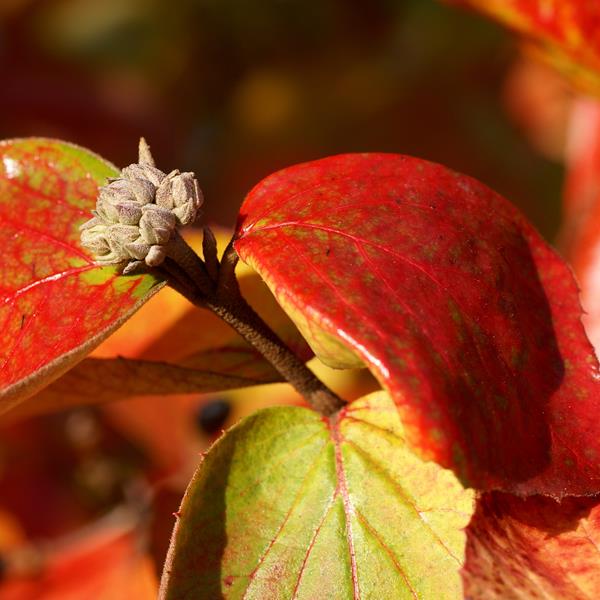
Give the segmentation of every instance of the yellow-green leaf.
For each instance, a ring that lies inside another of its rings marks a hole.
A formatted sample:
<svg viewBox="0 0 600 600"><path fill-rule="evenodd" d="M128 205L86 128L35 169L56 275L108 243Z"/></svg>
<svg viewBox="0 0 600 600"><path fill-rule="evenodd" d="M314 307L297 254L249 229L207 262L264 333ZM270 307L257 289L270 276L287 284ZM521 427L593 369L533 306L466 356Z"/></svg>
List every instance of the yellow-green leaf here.
<svg viewBox="0 0 600 600"><path fill-rule="evenodd" d="M170 599L263 599L430 598L439 600L463 597L459 571L463 563L465 540L463 531L472 513L473 495L462 488L452 473L418 458L405 446L397 410L387 394L379 391L349 405L329 421L308 410L295 407L266 409L244 420L213 446L195 475L185 495L169 553L162 584L162 597Z"/></svg>

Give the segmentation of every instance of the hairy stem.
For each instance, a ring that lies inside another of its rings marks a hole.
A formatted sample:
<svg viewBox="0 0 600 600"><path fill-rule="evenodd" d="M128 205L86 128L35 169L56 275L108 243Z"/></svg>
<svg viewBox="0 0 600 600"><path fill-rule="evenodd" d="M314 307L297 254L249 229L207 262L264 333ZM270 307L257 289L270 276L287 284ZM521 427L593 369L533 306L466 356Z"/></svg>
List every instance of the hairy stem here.
<svg viewBox="0 0 600 600"><path fill-rule="evenodd" d="M167 245L167 257L176 263L180 271L184 273L191 282L193 282L200 292L206 296L210 296L214 291L215 283L211 278L205 264L202 260L185 241L176 230L173 234Z"/></svg>
<svg viewBox="0 0 600 600"><path fill-rule="evenodd" d="M282 341L265 323L241 295L223 301L207 302L207 306L234 329L250 344L258 350L274 367L310 404L314 408L325 416L331 415L343 406L344 402L322 382L305 365Z"/></svg>
<svg viewBox="0 0 600 600"><path fill-rule="evenodd" d="M165 271L171 284L194 304L203 308L208 308L228 324L264 356L280 374L287 381L303 396L312 407L324 416L329 416L344 406L345 402L316 377L314 373L298 358L243 298L234 272L238 259L231 241L219 265L217 282L210 276L203 262L185 242L181 237L177 242L177 258L169 251L169 255L174 261L165 261ZM186 263L180 262L179 257L185 257ZM193 291L189 286L196 286Z"/></svg>

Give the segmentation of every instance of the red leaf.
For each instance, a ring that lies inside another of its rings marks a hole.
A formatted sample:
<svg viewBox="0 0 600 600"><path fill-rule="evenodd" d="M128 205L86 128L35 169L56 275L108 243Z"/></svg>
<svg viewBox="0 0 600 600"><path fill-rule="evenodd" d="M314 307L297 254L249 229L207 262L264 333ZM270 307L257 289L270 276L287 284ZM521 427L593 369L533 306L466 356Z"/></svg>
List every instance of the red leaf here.
<svg viewBox="0 0 600 600"><path fill-rule="evenodd" d="M78 536L52 548L52 542L46 543L47 549L41 554L42 565L33 568L28 577L25 573L12 573L9 559L7 578L0 586L0 597L4 600L72 600L87 599L120 600L128 599L149 600L156 598L158 588L153 563L149 555L140 546L140 532L123 523L100 523L96 524L97 530L78 532Z"/></svg>
<svg viewBox="0 0 600 600"><path fill-rule="evenodd" d="M89 152L70 144L46 139L10 140L0 144L0 242L3 252L0 292L0 400L3 412L58 377L87 354L125 320L162 285L154 276L121 277L113 267L98 267L79 245L79 225L88 219L95 202L98 185L116 173L115 167Z"/></svg>
<svg viewBox="0 0 600 600"><path fill-rule="evenodd" d="M595 0L448 0L452 3L474 8L514 29L536 43L538 50L543 58L557 66L566 74L580 85L589 90L600 92L600 37L596 34L600 28L600 4Z"/></svg>
<svg viewBox="0 0 600 600"><path fill-rule="evenodd" d="M466 597L478 600L546 599L555 598L562 600L593 600L600 597L600 524L600 497L584 498L567 498L560 502L540 496L521 499L508 494L495 492L484 494L479 500L477 510L467 530L467 556L463 574Z"/></svg>
<svg viewBox="0 0 600 600"><path fill-rule="evenodd" d="M597 361L581 325L576 285L567 266L510 204L478 182L426 161L394 155L342 155L293 167L268 177L249 194L241 209L236 247L242 258L257 269L323 361L347 367L362 359L392 394L411 441L425 457L455 469L467 482L480 488L509 490L523 494L544 493L556 496L597 492L600 484L600 436Z"/></svg>
<svg viewBox="0 0 600 600"><path fill-rule="evenodd" d="M598 271L600 267L598 248L600 241L600 103L587 99L580 99L574 105L571 117L568 145L568 168L564 196L565 220L562 233L563 246L578 278L581 288L581 301L586 312L583 321L591 341L596 348L600 347L600 288L598 278Z"/></svg>

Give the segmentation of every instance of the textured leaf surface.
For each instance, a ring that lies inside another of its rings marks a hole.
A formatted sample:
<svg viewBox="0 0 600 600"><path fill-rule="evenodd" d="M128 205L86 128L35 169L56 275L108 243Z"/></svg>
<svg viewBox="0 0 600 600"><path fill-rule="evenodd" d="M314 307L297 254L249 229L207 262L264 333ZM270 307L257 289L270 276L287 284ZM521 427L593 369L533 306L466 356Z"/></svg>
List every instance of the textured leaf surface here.
<svg viewBox="0 0 600 600"><path fill-rule="evenodd" d="M448 0L452 3L474 8L500 21L535 41L544 58L552 63L582 86L596 93L600 93L600 37L597 33L600 29L600 4L595 0Z"/></svg>
<svg viewBox="0 0 600 600"><path fill-rule="evenodd" d="M61 142L43 139L3 141L0 145L0 240L3 250L0 291L0 410L5 411L63 373L103 340L163 284L151 276L122 277L111 267L97 267L79 245L79 225L88 219L94 205L98 185L116 173L115 167L84 149Z"/></svg>
<svg viewBox="0 0 600 600"><path fill-rule="evenodd" d="M209 451L184 497L162 583L162 597L181 600L185 598L327 599L365 598L463 598L458 571L463 561L464 529L472 510L472 493L463 490L452 473L417 458L404 446L398 414L386 393L378 392L356 402L340 412L339 419L330 423L307 409L287 407L264 410L245 420L229 432Z"/></svg>
<svg viewBox="0 0 600 600"><path fill-rule="evenodd" d="M568 268L512 206L482 184L437 165L400 155L342 155L293 167L268 177L249 194L241 209L236 247L242 258L256 268L305 335L318 356L333 366L348 366L364 361L394 397L410 441L423 455L455 470L468 482L478 487L556 495L597 492L600 485L600 444L598 364L582 326L576 285Z"/></svg>
<svg viewBox="0 0 600 600"><path fill-rule="evenodd" d="M463 575L466 596L475 600L545 600L549 599L572 600L594 600L600 596L600 497L582 498L566 498L560 503L548 498L538 496L522 499L506 494L495 492L485 494L479 499L476 513L467 530L467 557Z"/></svg>

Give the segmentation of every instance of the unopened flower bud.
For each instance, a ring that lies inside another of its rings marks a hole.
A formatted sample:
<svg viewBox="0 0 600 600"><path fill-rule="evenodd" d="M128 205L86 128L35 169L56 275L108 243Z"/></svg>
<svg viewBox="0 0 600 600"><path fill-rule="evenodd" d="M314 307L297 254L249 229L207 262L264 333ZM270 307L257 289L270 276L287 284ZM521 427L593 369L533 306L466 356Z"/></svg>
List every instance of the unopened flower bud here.
<svg viewBox="0 0 600 600"><path fill-rule="evenodd" d="M158 266L163 262L166 257L166 250L164 246L154 245L150 249L146 257L146 263L150 266Z"/></svg>
<svg viewBox="0 0 600 600"><path fill-rule="evenodd" d="M146 243L153 244L166 244L176 227L176 218L169 210L161 208L155 205L146 205L143 209L143 213L139 223L139 230L142 238Z"/></svg>
<svg viewBox="0 0 600 600"><path fill-rule="evenodd" d="M81 231L81 240L82 244L97 256L104 256L110 253L111 251L106 235L106 226L103 224L96 224Z"/></svg>
<svg viewBox="0 0 600 600"><path fill-rule="evenodd" d="M142 138L139 149L139 162L122 169L119 177L110 179L106 185L100 189L93 218L81 226L81 244L93 253L98 263L103 264L127 263L123 270L125 274L133 272L144 264L151 267L160 265L167 255L167 245L178 226L192 223L196 218L204 198L192 173L180 173L177 169L167 175L156 167L147 143Z"/></svg>
<svg viewBox="0 0 600 600"><path fill-rule="evenodd" d="M181 225L186 225L191 223L196 219L199 210L203 202L203 197L193 173L185 172L173 171L164 179L156 191L156 203L157 205L171 210Z"/></svg>
<svg viewBox="0 0 600 600"><path fill-rule="evenodd" d="M145 242L141 241L137 241L126 245L126 248L129 253L131 257L140 260L144 260L149 252L151 245Z"/></svg>
<svg viewBox="0 0 600 600"><path fill-rule="evenodd" d="M146 180L153 184L157 188L166 176L164 172L152 166L145 164L139 164L135 163L123 169L121 173L121 176L129 180Z"/></svg>
<svg viewBox="0 0 600 600"><path fill-rule="evenodd" d="M119 223L127 225L137 225L142 217L142 208L139 204L131 202L124 202L116 205L116 209L118 216Z"/></svg>
<svg viewBox="0 0 600 600"><path fill-rule="evenodd" d="M130 191L137 202L143 205L153 202L155 197L156 187L154 183L147 179L127 179L129 180L121 180L126 183Z"/></svg>
<svg viewBox="0 0 600 600"><path fill-rule="evenodd" d="M115 225L110 225L107 229L107 238L113 250L122 251L124 255L123 258L129 258L129 254L126 250L126 246L131 243L136 241L139 237L139 228L135 226L117 224Z"/></svg>

